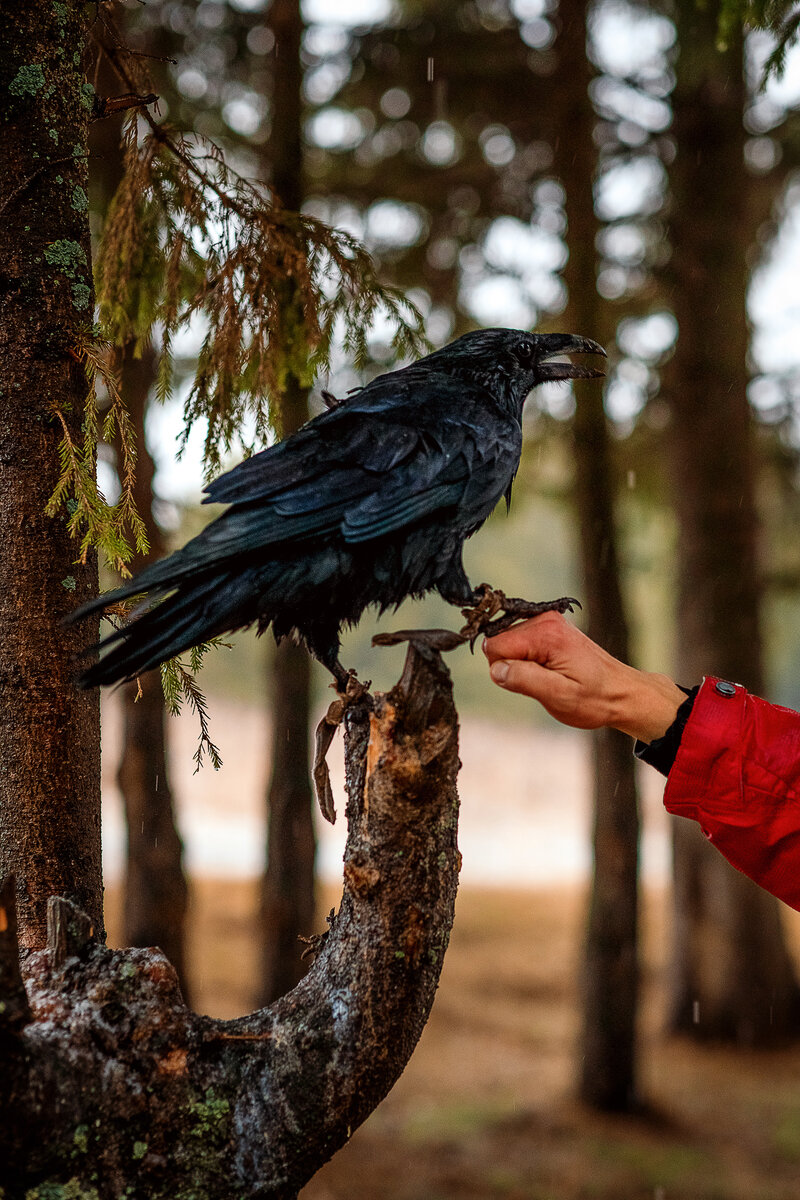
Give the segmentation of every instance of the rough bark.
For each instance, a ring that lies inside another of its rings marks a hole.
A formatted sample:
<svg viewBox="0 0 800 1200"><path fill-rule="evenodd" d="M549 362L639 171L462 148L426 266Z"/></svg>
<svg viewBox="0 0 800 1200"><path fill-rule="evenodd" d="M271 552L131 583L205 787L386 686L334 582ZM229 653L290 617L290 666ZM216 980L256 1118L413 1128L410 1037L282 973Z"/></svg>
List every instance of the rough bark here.
<svg viewBox="0 0 800 1200"><path fill-rule="evenodd" d="M117 776L123 798L127 833L127 852L124 883L124 944L136 947L159 947L175 968L185 997L188 1001L185 954L185 922L189 890L182 866L183 846L177 829L167 763L166 729L167 715L159 675L150 673L140 679L140 694L136 684L126 685L122 690L123 718L123 748ZM162 557L166 549L163 536L153 514L153 481L155 466L145 441L145 415L155 370L154 351L148 350L135 359L129 346L123 357L120 377L122 394L129 410L137 441L137 465L134 492L137 509L145 524L150 547L149 559ZM132 570L139 570L147 559L132 562Z"/></svg>
<svg viewBox="0 0 800 1200"><path fill-rule="evenodd" d="M309 759L311 694L311 665L306 650L285 641L277 650L268 667L268 683L272 704L272 770L267 799L268 819L267 864L262 886L261 907L262 948L259 999L264 1005L286 993L305 974L298 939L312 927L315 902L315 840ZM303 198L302 101L302 66L300 56L303 26L298 0L273 0L268 17L276 42L272 82L272 122L268 151L271 185L281 206L299 212ZM309 419L308 390L291 370L280 393L273 398L280 436L291 434ZM303 324L293 285L287 281L284 311L285 331L276 331L290 348Z"/></svg>
<svg viewBox="0 0 800 1200"><path fill-rule="evenodd" d="M86 151L90 97L80 63L89 8L78 0L39 6L12 0L3 7L4 50L0 60L0 105L3 111L3 140L0 173L0 535L3 570L0 603L0 873L16 872L20 942L32 950L45 944L47 898L55 893L72 898L89 914L97 932L102 932L99 759L99 702L97 694L78 693L73 683L77 656L93 638L91 628L65 629L60 622L74 607L97 593L95 557L76 565L77 545L67 533L64 513L48 518L43 512L59 476L59 446L64 435L59 413L79 447L87 381L74 351L92 322L93 299L86 187Z"/></svg>
<svg viewBox="0 0 800 1200"><path fill-rule="evenodd" d="M748 183L744 162L742 44L736 37L724 55L717 49L715 16L686 0L679 7L679 54L673 99L676 158L670 170L671 301L680 328L677 349L667 377L671 415L668 442L678 534L678 677L694 683L705 673L726 676L759 693L762 688L760 599L753 429L746 391L749 335L746 312L747 252L750 241ZM676 928L671 1005L673 1026L702 1038L720 1038L752 1046L794 1032L798 992L780 926L777 902L727 865L690 823L676 819L674 833Z"/></svg>
<svg viewBox="0 0 800 1200"><path fill-rule="evenodd" d="M234 1021L214 1021L186 1010L171 966L157 950L110 951L91 941L76 909L61 900L51 901L51 942L23 964L33 1020L20 1010L18 981L1 968L0 978L18 1001L15 1021L0 1019L3 1090L0 1115L0 1183L14 1196L34 1186L69 1184L76 1195L174 1197L293 1197L314 1171L338 1149L390 1089L413 1050L430 1011L451 929L460 859L457 848L457 722L448 674L437 654L410 648L403 677L391 693L351 709L347 716L348 835L341 906L319 941L315 966L294 990L271 1007ZM0 920L0 968L9 957L2 932Z"/></svg>
<svg viewBox="0 0 800 1200"><path fill-rule="evenodd" d="M593 735L594 791L593 870L583 964L583 999L579 1089L582 1100L603 1110L627 1110L636 1103L636 1022L638 991L638 800L630 738L614 730L598 730ZM556 167L565 189L569 258L563 275L570 295L564 323L570 328L598 337L599 307L595 282L597 221L594 212L592 186L596 154L593 138L594 116L588 92L592 71L586 52L586 7L580 0L560 0L559 11L560 30L558 40L562 130L557 145ZM575 471L574 500L577 514L589 636L623 661L630 661L628 628L621 587L614 508L614 472L602 391L596 384L575 383L576 409L572 425L573 458Z"/></svg>

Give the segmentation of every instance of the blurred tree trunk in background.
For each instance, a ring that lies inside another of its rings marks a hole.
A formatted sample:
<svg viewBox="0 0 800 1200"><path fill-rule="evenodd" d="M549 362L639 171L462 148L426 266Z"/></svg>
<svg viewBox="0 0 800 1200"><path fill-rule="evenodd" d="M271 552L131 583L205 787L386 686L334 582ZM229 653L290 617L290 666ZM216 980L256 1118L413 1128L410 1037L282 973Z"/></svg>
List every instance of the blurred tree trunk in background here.
<svg viewBox="0 0 800 1200"><path fill-rule="evenodd" d="M182 844L177 828L167 769L166 726L167 716L159 674L154 672L141 677L141 697L135 683L120 688L123 743L118 775L126 823L127 851L123 889L123 944L135 947L159 946L177 970L184 998L189 1002L185 946L185 932L188 889L182 862ZM147 407L155 381L156 355L149 347L137 359L130 344L117 358L121 392L129 412L136 439L138 453L134 493L136 506L145 526L151 550L147 558L136 556L129 565L134 572L166 553L164 538L153 512L155 466L146 446L145 425ZM113 117L93 123L89 140L93 159L91 202L102 221L123 174L120 118ZM115 95L120 84L105 58L100 60L96 85L102 95Z"/></svg>
<svg viewBox="0 0 800 1200"><path fill-rule="evenodd" d="M309 771L311 663L306 649L285 639L271 658L269 683L272 699L272 773L268 791L268 824L267 865L262 885L261 906L261 939L262 951L259 1002L266 1005L290 990L305 973L298 937L312 932L315 905L314 878L315 842L312 792ZM302 67L300 58L303 24L298 0L273 0L268 16L276 47L272 80L271 134L267 149L271 186L278 203L294 213L301 208L303 195L302 102ZM289 369L281 395L274 396L279 436L286 437L308 420L308 387ZM283 314L287 328L276 332L288 347L301 344L302 317L290 279Z"/></svg>
<svg viewBox="0 0 800 1200"><path fill-rule="evenodd" d="M638 990L638 850L639 824L635 769L630 737L606 728L593 734L594 784L594 866L583 964L583 1008L579 1089L582 1100L603 1110L627 1110L636 1104L636 1021ZM559 63L557 98L561 128L556 147L556 170L564 186L569 257L563 274L570 298L560 325L589 337L613 337L613 324L606 318L604 330L599 328L603 310L596 289L596 239L599 226L594 210L592 186L596 157L593 133L595 119L588 92L593 70L586 55L586 9L581 0L560 0L557 48ZM630 662L628 629L621 589L614 511L614 473L602 389L597 382L575 382L576 410L572 424L576 507L587 612L587 634L616 656Z"/></svg>
<svg viewBox="0 0 800 1200"><path fill-rule="evenodd" d="M123 749L117 777L123 798L127 833L127 853L124 884L124 945L135 947L159 946L177 971L185 1000L189 1002L186 970L185 931L188 889L183 869L183 847L177 828L167 769L166 710L159 672L148 672L136 683L121 687L123 715ZM155 354L150 348L136 358L130 345L120 363L120 387L135 431L138 455L134 490L136 507L144 522L150 547L150 556L131 562L134 572L166 553L163 536L153 513L153 479L156 468L145 442L145 416L155 376Z"/></svg>
<svg viewBox="0 0 800 1200"><path fill-rule="evenodd" d="M672 202L670 217L670 300L679 325L677 350L666 376L672 417L668 434L674 504L678 522L678 679L689 685L705 674L723 675L759 693L763 686L759 610L761 595L757 549L754 436L748 399L747 247L752 241L748 218L749 174L745 171L743 112L746 99L741 40L734 38L725 54L717 49L716 15L688 0L681 0L678 10L679 54L673 99L676 158L670 170ZM794 1031L797 990L781 929L778 903L727 864L692 822L676 819L674 832L676 933L671 992L671 1025L702 1038L722 1038L746 1045L762 1044Z"/></svg>

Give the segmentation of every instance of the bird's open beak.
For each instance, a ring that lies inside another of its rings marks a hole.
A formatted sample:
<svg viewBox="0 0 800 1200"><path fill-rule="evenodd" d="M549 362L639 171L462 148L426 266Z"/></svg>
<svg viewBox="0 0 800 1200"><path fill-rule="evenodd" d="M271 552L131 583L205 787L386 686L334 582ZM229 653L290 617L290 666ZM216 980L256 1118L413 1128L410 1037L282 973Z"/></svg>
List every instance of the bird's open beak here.
<svg viewBox="0 0 800 1200"><path fill-rule="evenodd" d="M590 367L576 365L568 361L549 361L552 357L573 354L586 353L606 356L605 350L596 342L586 338L567 334L553 334L541 338L545 351L540 355L538 365L538 375L542 381L561 380L576 378L595 378L604 376L604 370Z"/></svg>

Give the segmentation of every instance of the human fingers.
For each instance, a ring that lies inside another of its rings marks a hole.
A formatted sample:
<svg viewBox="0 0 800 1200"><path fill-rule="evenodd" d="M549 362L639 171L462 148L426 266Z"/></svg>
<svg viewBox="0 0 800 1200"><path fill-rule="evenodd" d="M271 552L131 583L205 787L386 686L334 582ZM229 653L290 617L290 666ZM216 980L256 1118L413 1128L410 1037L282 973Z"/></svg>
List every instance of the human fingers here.
<svg viewBox="0 0 800 1200"><path fill-rule="evenodd" d="M522 622L495 636L485 638L482 647L490 663L499 659L521 659L542 662L547 661L555 650L579 631L559 613L549 612Z"/></svg>

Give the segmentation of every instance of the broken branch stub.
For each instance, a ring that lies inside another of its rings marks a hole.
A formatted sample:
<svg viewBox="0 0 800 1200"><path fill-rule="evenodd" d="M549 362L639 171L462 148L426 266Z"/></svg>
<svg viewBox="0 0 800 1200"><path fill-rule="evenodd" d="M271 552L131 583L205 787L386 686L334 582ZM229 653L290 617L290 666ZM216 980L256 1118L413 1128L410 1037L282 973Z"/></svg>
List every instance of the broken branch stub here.
<svg viewBox="0 0 800 1200"><path fill-rule="evenodd" d="M310 971L296 988L270 1007L234 1021L214 1021L185 1009L172 967L157 950L116 951L86 942L87 928L57 905L72 932L54 938L56 966L49 950L31 954L23 965L33 1018L18 1034L25 1054L8 1055L2 1065L4 1084L0 1115L0 1184L12 1195L43 1183L67 1185L109 1198L130 1194L173 1200L176 1195L277 1200L292 1197L386 1095L407 1062L430 1012L452 923L459 865L457 845L457 722L448 674L437 652L411 646L401 682L387 695L350 706L345 717L348 834L342 901Z"/></svg>

